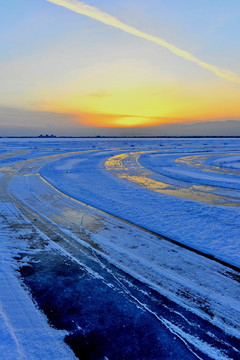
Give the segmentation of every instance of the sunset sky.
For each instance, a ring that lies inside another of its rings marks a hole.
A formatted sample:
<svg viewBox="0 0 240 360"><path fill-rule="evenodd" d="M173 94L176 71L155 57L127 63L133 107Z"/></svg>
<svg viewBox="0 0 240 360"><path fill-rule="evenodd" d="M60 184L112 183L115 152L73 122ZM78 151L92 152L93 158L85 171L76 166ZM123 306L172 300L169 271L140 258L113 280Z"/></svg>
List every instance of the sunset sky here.
<svg viewBox="0 0 240 360"><path fill-rule="evenodd" d="M219 130L219 123L223 136L232 129L233 135L240 135L240 77L240 0L173 0L169 1L157 0L87 0L83 2L75 0L13 0L0 2L0 135L38 135L42 133L53 133L57 135L139 135L183 135L186 129L186 134L201 135L204 130L208 136L209 124ZM239 126L239 134L235 133Z"/></svg>

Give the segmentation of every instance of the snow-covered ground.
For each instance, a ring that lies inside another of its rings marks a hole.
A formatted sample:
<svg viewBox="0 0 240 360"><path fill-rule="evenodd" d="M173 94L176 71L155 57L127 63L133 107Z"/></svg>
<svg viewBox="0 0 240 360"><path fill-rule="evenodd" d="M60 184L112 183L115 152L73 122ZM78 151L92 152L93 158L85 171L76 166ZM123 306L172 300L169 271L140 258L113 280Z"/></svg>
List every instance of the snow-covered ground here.
<svg viewBox="0 0 240 360"><path fill-rule="evenodd" d="M73 359L74 355L63 342L64 335L70 337L69 343L74 342L77 334L86 334L83 318L71 320L75 325L70 327L58 327L47 311L37 287L46 289L47 281L42 278L43 274L51 280L57 269L48 263L51 258L67 257L80 266L79 273L84 272L84 279L88 278L96 292L108 294L111 288L113 305L121 303L123 313L129 311L136 327L141 311L149 317L152 329L156 329L156 335L161 333L162 358L177 359L236 359L240 354L239 333L240 309L239 274L240 261L239 224L240 187L239 176L239 139L0 139L1 221L0 225L1 277L0 314L2 321L0 347L5 353L4 359ZM97 359L113 359L110 345ZM53 326L69 331L60 331L49 327L47 319L37 308L37 304L47 315ZM99 311L93 297L90 304L84 305ZM143 359L157 360L156 355L150 354ZM100 305L109 307L109 301L106 294L105 305L98 300ZM158 341L153 331L152 336L158 350ZM111 321L111 316L105 325L106 332ZM79 281L80 275L73 279L75 283ZM56 282L56 289L61 288ZM140 281L137 286L133 281ZM133 348L138 344L133 341Z"/></svg>
<svg viewBox="0 0 240 360"><path fill-rule="evenodd" d="M233 172L229 170L225 164L240 157L234 153L239 151L240 139L199 139L165 140L159 139L145 142L140 140L131 143L135 146L134 153L140 151L138 162L134 162L130 156L123 159L122 166L114 166L114 162L106 167L106 162L112 155L125 153L124 149L101 153L81 154L76 157L62 159L41 169L41 174L56 187L65 193L100 209L199 250L232 264L240 267L239 217L240 213L240 178L237 169ZM224 166L221 162L224 153ZM116 147L121 145L116 140ZM122 159L120 155L116 159ZM131 153L134 148L130 147Z"/></svg>
<svg viewBox="0 0 240 360"><path fill-rule="evenodd" d="M26 252L30 250L27 247L26 239L34 237L36 241L42 238L43 234L39 233L26 219L21 216L15 206L5 196L1 181L1 186L0 229L0 299L0 359L9 360L26 360L59 359L63 360L70 359L76 359L74 355L63 341L66 332L60 332L50 327L45 316L38 310L29 293L24 287L17 274L18 267L12 259L18 256L20 252ZM3 174L1 174L0 181L3 177ZM31 254L35 251L31 249Z"/></svg>

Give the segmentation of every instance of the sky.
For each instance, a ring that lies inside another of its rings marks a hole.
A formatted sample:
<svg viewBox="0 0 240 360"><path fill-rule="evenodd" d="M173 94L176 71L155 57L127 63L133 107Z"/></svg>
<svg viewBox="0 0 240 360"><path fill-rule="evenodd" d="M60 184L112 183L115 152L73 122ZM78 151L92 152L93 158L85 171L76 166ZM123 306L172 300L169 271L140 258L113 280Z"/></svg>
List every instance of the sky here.
<svg viewBox="0 0 240 360"><path fill-rule="evenodd" d="M240 0L127 0L87 0L83 2L76 0L12 0L0 2L0 136L15 135L36 135L48 133L78 136L93 135L227 135L240 135Z"/></svg>

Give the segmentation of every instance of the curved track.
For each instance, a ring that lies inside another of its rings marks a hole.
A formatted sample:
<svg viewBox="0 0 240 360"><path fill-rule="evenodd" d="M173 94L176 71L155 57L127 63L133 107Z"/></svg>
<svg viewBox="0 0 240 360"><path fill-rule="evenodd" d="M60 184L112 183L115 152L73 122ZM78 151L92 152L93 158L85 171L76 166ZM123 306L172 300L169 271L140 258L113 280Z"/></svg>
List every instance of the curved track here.
<svg viewBox="0 0 240 360"><path fill-rule="evenodd" d="M240 329L240 313L239 272L178 245L158 235L98 210L64 194L54 187L39 175L39 169L48 163L77 153L77 152L43 157L15 163L11 168L2 168L2 196L11 201L26 218L55 244L56 249L82 267L89 273L98 278L113 291L123 292L125 297L143 311L149 314L169 332L169 337L176 336L192 356L198 358L216 358L227 359L240 357L240 347L237 339ZM136 171L138 179L146 171L136 163L139 153L125 154L129 165L122 165L123 156L114 157L106 165L112 171L111 165L116 171L116 160L120 166L121 174ZM135 175L126 175L131 181Z"/></svg>
<svg viewBox="0 0 240 360"><path fill-rule="evenodd" d="M164 175L164 180L155 179L160 174L142 166L139 162L140 157L145 154L152 153L151 151L143 151L139 152L125 153L118 155L116 155L108 159L105 163L106 169L119 178L124 179L139 185L149 190L156 192L181 198L203 202L216 205L229 206L233 206L240 207L240 197L236 197L236 192L231 197L231 189L229 190L230 194L228 195L219 195L218 192L223 192L227 189L220 187L206 185L192 184L192 182L185 181L181 181L181 185L173 184L174 177ZM216 173L216 172L224 174L238 174L238 171L232 171L215 166L204 166L202 162L212 156L217 156L216 155L198 155L182 157L175 160L176 163L183 163L193 167L199 168L202 170Z"/></svg>

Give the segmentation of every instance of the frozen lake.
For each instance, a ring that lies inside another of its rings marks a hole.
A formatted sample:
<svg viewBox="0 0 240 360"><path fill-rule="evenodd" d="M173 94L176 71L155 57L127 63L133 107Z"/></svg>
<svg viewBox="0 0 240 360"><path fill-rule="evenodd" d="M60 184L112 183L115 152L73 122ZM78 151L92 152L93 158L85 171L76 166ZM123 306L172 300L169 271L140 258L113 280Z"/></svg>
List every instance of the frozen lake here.
<svg viewBox="0 0 240 360"><path fill-rule="evenodd" d="M51 335L53 348L45 358L75 358L63 341L65 341L79 358L90 359L211 359L236 359L240 354L239 334L240 314L239 270L240 266L239 222L240 206L240 139L223 138L149 139L0 139L1 222L1 235L2 271L6 277L1 298L1 313L5 321L5 329L11 329L0 345L10 347L9 359L23 358L42 359L41 347L46 346L51 350L51 341L47 346L44 331L39 334L38 352L31 341L27 341L23 327L24 313L17 320L14 314L16 308L29 308L28 302L32 297L54 328ZM41 320L32 320L31 332L35 334ZM17 296L14 305L9 305L8 298L12 292ZM34 304L29 316L38 317L38 311ZM28 288L30 299L24 293L21 283ZM43 318L44 327L49 331L47 321Z"/></svg>

